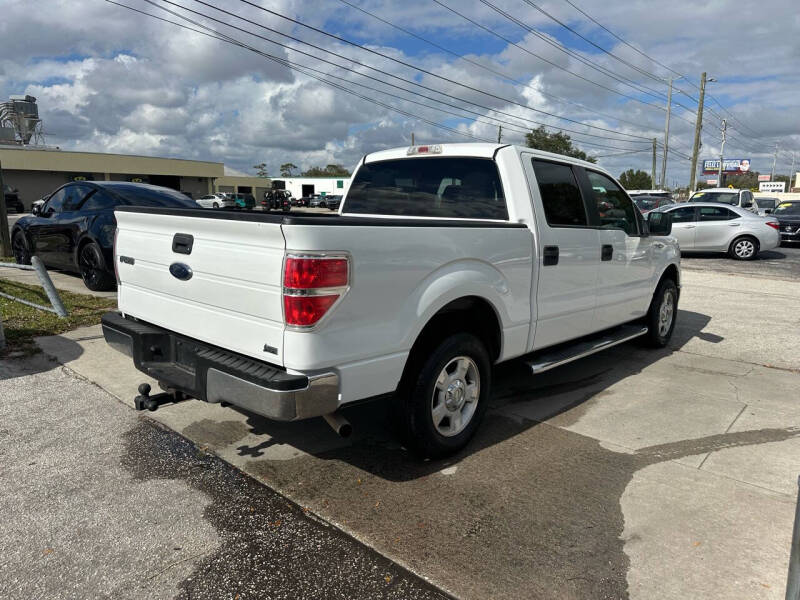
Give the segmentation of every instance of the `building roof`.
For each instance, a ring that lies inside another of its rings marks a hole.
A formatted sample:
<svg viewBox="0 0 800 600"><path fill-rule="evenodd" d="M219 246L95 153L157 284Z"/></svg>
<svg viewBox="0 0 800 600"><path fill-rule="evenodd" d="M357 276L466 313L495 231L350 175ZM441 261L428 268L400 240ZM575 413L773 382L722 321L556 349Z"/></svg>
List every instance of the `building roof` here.
<svg viewBox="0 0 800 600"><path fill-rule="evenodd" d="M0 159L3 169L14 170L45 171L54 171L76 173L110 173L140 175L165 175L191 177L219 177L224 175L224 165L220 162L216 162L119 154L70 151L54 148L23 146L0 146Z"/></svg>

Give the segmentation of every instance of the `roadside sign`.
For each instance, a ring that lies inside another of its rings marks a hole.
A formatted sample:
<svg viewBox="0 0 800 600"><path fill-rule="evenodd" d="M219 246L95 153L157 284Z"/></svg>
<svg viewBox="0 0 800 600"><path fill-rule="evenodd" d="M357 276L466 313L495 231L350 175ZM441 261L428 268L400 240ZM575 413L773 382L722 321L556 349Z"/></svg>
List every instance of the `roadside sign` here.
<svg viewBox="0 0 800 600"><path fill-rule="evenodd" d="M714 186L718 184L718 180L716 179L709 179L705 182L708 184Z"/></svg>
<svg viewBox="0 0 800 600"><path fill-rule="evenodd" d="M723 159L723 172L728 173L745 173L749 171L751 162L750 159L745 158L741 159ZM703 160L703 174L718 174L720 163L719 159Z"/></svg>
<svg viewBox="0 0 800 600"><path fill-rule="evenodd" d="M763 175L758 175L758 182L769 182L771 178L771 175L767 174Z"/></svg>
<svg viewBox="0 0 800 600"><path fill-rule="evenodd" d="M777 192L781 193L785 192L786 182L759 182L759 192Z"/></svg>

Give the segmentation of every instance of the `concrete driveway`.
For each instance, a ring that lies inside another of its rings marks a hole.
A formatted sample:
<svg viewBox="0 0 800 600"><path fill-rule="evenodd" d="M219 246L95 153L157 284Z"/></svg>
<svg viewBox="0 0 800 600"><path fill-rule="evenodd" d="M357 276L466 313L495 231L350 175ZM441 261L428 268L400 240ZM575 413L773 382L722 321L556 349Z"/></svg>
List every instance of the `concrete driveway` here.
<svg viewBox="0 0 800 600"><path fill-rule="evenodd" d="M460 598L783 598L800 462L800 319L797 311L800 283L784 278L697 270L686 260L677 332L670 348L654 352L629 344L533 378L516 363L499 367L490 413L476 439L462 454L446 461L418 462L390 437L384 404L373 404L347 410L356 432L350 440L337 439L321 419L295 424L276 423L233 409L191 401L158 409L151 417L310 510L319 517ZM125 357L109 350L95 328L40 341L46 352L131 406L136 385L144 380Z"/></svg>

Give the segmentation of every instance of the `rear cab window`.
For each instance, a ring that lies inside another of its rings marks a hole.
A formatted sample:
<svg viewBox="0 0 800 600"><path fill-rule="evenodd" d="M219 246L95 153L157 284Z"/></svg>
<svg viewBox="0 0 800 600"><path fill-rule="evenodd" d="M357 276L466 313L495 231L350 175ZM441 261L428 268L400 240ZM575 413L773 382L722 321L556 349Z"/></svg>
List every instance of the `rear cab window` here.
<svg viewBox="0 0 800 600"><path fill-rule="evenodd" d="M507 221L509 217L503 188L496 164L492 159L471 157L426 157L389 160L367 163L361 166L355 175L346 198L344 213L350 214L490 220Z"/></svg>

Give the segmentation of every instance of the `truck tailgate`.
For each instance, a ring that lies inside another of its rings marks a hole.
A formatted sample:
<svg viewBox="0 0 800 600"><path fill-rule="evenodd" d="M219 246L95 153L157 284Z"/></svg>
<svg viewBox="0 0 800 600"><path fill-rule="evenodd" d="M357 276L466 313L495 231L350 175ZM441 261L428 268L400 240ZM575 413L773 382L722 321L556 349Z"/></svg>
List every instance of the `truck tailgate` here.
<svg viewBox="0 0 800 600"><path fill-rule="evenodd" d="M163 212L125 209L116 211L117 234L115 259L119 278L118 304L122 313L208 343L283 366L283 313L281 291L281 277L285 244L280 222L269 222L235 218L235 214L218 213L217 218L195 217ZM178 241L191 239L191 249L172 247L179 233Z"/></svg>

